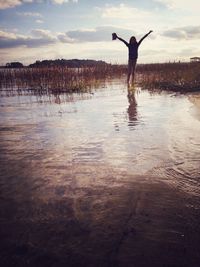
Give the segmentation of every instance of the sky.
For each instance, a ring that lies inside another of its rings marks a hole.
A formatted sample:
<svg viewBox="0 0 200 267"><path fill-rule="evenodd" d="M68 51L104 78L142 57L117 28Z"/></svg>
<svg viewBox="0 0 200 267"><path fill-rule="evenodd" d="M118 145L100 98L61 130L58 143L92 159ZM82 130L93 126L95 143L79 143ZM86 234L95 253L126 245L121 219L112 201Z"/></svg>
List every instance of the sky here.
<svg viewBox="0 0 200 267"><path fill-rule="evenodd" d="M139 49L138 63L151 63L175 61L189 61L192 56L200 56L200 22L199 18L200 2L199 0L114 0L6 0L0 0L0 66L8 62L18 61L26 65L35 62L36 60L53 59L88 59L103 60L109 63L116 63L123 64L127 62L127 48L123 43L118 40L112 41L112 33L116 32L119 36L128 41L132 35L138 40L149 31L153 29L153 33L146 38L142 43Z"/></svg>

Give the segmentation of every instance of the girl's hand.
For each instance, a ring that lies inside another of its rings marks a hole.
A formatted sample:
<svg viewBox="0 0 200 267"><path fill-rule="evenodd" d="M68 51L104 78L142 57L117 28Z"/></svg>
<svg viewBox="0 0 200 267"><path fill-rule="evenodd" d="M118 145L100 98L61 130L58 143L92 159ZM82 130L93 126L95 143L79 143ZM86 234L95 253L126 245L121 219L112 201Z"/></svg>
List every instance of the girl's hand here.
<svg viewBox="0 0 200 267"><path fill-rule="evenodd" d="M118 37L116 33L112 33L112 40L116 40Z"/></svg>

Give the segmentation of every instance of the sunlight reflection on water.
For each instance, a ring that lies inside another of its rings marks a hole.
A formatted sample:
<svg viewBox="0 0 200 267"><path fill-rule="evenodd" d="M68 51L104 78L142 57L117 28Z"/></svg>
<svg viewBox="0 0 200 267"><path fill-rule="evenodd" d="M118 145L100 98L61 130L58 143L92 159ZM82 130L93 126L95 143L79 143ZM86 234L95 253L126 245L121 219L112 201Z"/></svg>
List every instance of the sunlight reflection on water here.
<svg viewBox="0 0 200 267"><path fill-rule="evenodd" d="M74 184L89 179L89 183L99 182L103 171L111 169L134 176L139 175L153 176L164 181L169 182L191 193L199 194L200 164L200 121L193 117L190 111L193 104L189 101L187 96L168 93L151 93L137 88L128 92L124 84L119 81L114 81L91 93L54 96L24 96L2 97L0 103L1 125L0 132L1 136L0 145L2 153L1 157L2 173L5 179L18 173L31 171L29 175L39 177L46 183L60 181L67 183L66 172ZM12 164L13 169L5 168L6 164ZM89 175L92 168L92 175L96 174L96 177ZM37 178L32 183L39 182ZM87 169L85 176L83 169Z"/></svg>

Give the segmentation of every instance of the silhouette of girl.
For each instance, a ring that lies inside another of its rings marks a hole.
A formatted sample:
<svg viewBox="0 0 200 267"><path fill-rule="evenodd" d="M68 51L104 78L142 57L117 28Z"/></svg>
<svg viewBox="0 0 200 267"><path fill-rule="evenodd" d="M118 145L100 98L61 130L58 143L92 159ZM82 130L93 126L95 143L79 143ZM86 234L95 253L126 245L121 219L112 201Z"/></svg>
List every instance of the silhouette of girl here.
<svg viewBox="0 0 200 267"><path fill-rule="evenodd" d="M138 49L141 43L152 31L149 31L148 33L141 38L139 42L138 43L136 39L133 35L130 39L129 43L127 42L123 39L119 37L118 37L116 33L113 33L113 40L115 39L119 39L121 41L128 47L129 52L128 67L127 83L129 86L130 77L132 74L132 85L134 82L135 71L138 55Z"/></svg>

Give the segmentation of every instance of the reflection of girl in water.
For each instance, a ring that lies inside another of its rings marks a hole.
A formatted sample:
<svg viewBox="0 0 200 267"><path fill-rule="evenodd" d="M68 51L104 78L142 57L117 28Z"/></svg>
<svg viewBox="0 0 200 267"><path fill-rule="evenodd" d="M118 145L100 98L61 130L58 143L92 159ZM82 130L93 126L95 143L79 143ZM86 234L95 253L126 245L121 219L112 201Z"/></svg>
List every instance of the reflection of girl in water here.
<svg viewBox="0 0 200 267"><path fill-rule="evenodd" d="M148 33L141 38L139 42L138 43L136 39L133 35L130 39L129 43L127 42L123 39L119 37L118 37L116 33L113 33L113 39L118 39L124 43L128 48L129 52L128 69L127 84L129 85L130 76L132 75L132 85L134 82L135 71L138 55L138 48L141 43L152 31L149 31Z"/></svg>
<svg viewBox="0 0 200 267"><path fill-rule="evenodd" d="M135 126L136 122L137 122L137 104L135 96L135 91L131 90L130 89L129 87L127 98L128 96L129 105L127 111L129 119L129 126Z"/></svg>

